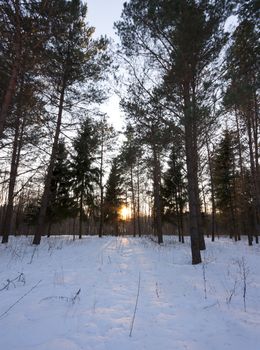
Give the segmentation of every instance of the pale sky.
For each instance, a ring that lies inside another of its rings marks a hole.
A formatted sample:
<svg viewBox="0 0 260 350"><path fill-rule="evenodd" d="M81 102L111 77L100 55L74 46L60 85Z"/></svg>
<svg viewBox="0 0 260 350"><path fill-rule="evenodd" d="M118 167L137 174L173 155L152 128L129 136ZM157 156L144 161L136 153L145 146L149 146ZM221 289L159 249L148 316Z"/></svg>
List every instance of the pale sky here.
<svg viewBox="0 0 260 350"><path fill-rule="evenodd" d="M87 17L89 25L96 27L95 36L106 35L114 40L118 41L114 31L113 26L114 22L120 19L121 14L123 6L124 0L87 0L86 2L88 6L88 15ZM101 110L109 115L111 122L117 130L121 130L123 125L123 120L122 113L119 109L119 98L114 94L102 107L101 105Z"/></svg>
<svg viewBox="0 0 260 350"><path fill-rule="evenodd" d="M106 35L115 39L115 33L114 35L113 25L115 21L119 20L121 15L123 4L126 0L86 0L88 8L88 21L90 25L96 27L96 35L100 36L101 35Z"/></svg>

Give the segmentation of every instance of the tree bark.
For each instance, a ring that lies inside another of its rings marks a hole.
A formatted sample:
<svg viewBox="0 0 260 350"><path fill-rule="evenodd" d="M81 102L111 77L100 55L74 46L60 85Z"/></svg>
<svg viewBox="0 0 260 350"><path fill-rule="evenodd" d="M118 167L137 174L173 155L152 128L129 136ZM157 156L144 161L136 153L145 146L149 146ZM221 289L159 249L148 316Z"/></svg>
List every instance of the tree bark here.
<svg viewBox="0 0 260 350"><path fill-rule="evenodd" d="M82 231L83 215L83 190L84 188L82 183L82 190L80 196L80 209L79 224L79 239L82 239Z"/></svg>
<svg viewBox="0 0 260 350"><path fill-rule="evenodd" d="M142 234L141 229L140 212L140 167L139 160L138 158L137 165L137 223L138 231L138 235L140 238Z"/></svg>
<svg viewBox="0 0 260 350"><path fill-rule="evenodd" d="M14 60L10 77L8 84L7 89L4 96L0 112L0 139L2 139L4 130L5 123L12 101L16 91L17 83L20 70L21 66L21 59L22 43L20 23L19 5L20 7L19 1L15 0L15 6L16 30L15 39L14 48L15 46L14 55Z"/></svg>
<svg viewBox="0 0 260 350"><path fill-rule="evenodd" d="M154 188L154 214L155 228L158 239L159 244L163 243L162 225L161 204L161 177L160 160L158 159L158 155L157 148L154 142L155 142L154 135L153 137L153 166Z"/></svg>
<svg viewBox="0 0 260 350"><path fill-rule="evenodd" d="M99 237L102 237L103 235L104 217L104 196L103 177L103 164L104 158L103 160L104 154L104 139L103 130L102 128L101 145L101 154L100 173L100 213L99 232Z"/></svg>
<svg viewBox="0 0 260 350"><path fill-rule="evenodd" d="M258 204L260 200L259 198L260 196L258 182L259 180L257 175L256 158L255 159L256 154L254 155L253 145L254 141L252 135L252 124L251 119L250 112L248 112L247 119L247 124L248 142L249 150L250 162L251 180L251 187L253 202L253 206L254 228L256 238L260 234L258 233L259 219L259 211ZM252 237L248 237L249 246L250 245L252 245L253 239L252 241Z"/></svg>
<svg viewBox="0 0 260 350"><path fill-rule="evenodd" d="M185 83L184 90L184 115L185 137L186 161L187 169L188 189L189 211L189 222L191 242L192 264L197 264L201 263L200 244L201 240L200 237L198 212L199 214L198 189L198 159L196 122L194 119L194 114L190 101L189 91L189 87Z"/></svg>
<svg viewBox="0 0 260 350"><path fill-rule="evenodd" d="M13 145L12 155L11 160L10 175L8 191L8 196L6 209L3 226L3 232L2 243L7 243L11 228L13 216L14 196L14 191L17 177L17 173L20 161L20 156L22 147L24 130L25 125L26 121L26 117L24 116L21 124L21 104L20 102L23 84L21 82L20 96L18 101L17 110L17 117L15 121L15 131Z"/></svg>
<svg viewBox="0 0 260 350"><path fill-rule="evenodd" d="M11 164L10 175L8 191L8 197L3 226L3 232L2 243L7 243L8 241L9 236L11 228L12 219L13 213L14 191L16 181L17 171L19 161L18 156L18 148L19 126L19 118L16 122L15 134L14 138L12 155Z"/></svg>
<svg viewBox="0 0 260 350"><path fill-rule="evenodd" d="M136 234L136 211L135 194L134 184L133 175L133 166L131 163L130 171L130 175L131 189L131 193L132 209L133 215L131 219L132 219L133 223L133 235L135 238Z"/></svg>
<svg viewBox="0 0 260 350"><path fill-rule="evenodd" d="M195 154L194 149L192 145L189 127L186 127L185 133L186 155L187 168L188 188L189 210L189 222L191 242L192 260L192 264L197 264L201 263L200 246L199 241L198 220L198 216L197 218L198 213L197 206L198 206L196 192L196 181L197 177L196 168L196 159L197 155Z"/></svg>
<svg viewBox="0 0 260 350"><path fill-rule="evenodd" d="M213 178L213 173L212 160L210 154L209 144L208 139L208 135L206 135L206 142L208 161L209 168L210 182L211 200L212 204L211 217L211 239L213 243L215 241L216 225L216 211L215 194L215 190Z"/></svg>

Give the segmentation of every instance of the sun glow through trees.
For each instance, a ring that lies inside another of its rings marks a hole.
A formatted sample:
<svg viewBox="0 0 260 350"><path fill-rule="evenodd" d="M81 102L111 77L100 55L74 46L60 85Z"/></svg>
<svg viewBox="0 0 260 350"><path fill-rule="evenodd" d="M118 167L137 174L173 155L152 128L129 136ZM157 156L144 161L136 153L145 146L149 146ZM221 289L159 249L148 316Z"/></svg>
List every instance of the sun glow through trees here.
<svg viewBox="0 0 260 350"><path fill-rule="evenodd" d="M120 218L123 220L127 220L131 218L131 209L128 207L124 205L120 208L119 214L120 212Z"/></svg>

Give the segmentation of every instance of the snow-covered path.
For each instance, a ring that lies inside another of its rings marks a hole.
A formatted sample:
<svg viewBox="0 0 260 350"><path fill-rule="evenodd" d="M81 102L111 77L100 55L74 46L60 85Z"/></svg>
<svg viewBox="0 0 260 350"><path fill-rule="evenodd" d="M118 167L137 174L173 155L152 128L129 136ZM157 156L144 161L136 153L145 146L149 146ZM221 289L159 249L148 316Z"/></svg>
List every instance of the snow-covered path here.
<svg viewBox="0 0 260 350"><path fill-rule="evenodd" d="M188 243L182 245L170 238L161 247L146 238L110 237L105 238L89 237L74 242L64 237L44 238L42 243L37 249L29 245L29 238L12 238L7 247L0 245L0 290L7 284L7 279L11 280L23 273L21 281L16 280L0 292L0 350L9 350L126 350L130 349L169 350L222 350L235 349L258 350L260 342L260 246L248 247L245 241L236 243L223 239L214 243L208 242L203 265L191 266L190 248ZM132 338L129 334L137 296L139 275L140 275L140 291ZM241 271L243 265L247 272L246 312L243 303L243 281ZM4 312L23 296L25 296L6 313ZM79 298L72 299L80 289ZM38 286L31 290L39 282Z"/></svg>

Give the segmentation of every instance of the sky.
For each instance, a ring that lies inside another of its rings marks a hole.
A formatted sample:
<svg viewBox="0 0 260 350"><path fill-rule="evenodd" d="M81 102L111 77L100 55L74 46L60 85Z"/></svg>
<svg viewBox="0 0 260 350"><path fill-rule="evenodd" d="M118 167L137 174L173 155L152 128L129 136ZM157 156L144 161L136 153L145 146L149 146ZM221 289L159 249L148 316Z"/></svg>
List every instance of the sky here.
<svg viewBox="0 0 260 350"><path fill-rule="evenodd" d="M124 0L87 0L86 2L88 6L88 20L90 25L96 26L96 35L100 36L101 35L106 35L115 39L116 37L113 27L114 22L120 19L121 14L123 6Z"/></svg>
<svg viewBox="0 0 260 350"><path fill-rule="evenodd" d="M106 35L116 41L118 41L118 39L113 28L114 22L120 19L121 14L123 6L124 0L87 0L88 10L88 23L96 28L95 37L102 35ZM112 94L109 100L101 106L101 110L107 113L110 118L111 122L117 130L121 130L123 126L123 118L122 113L119 108L119 98L114 94Z"/></svg>

